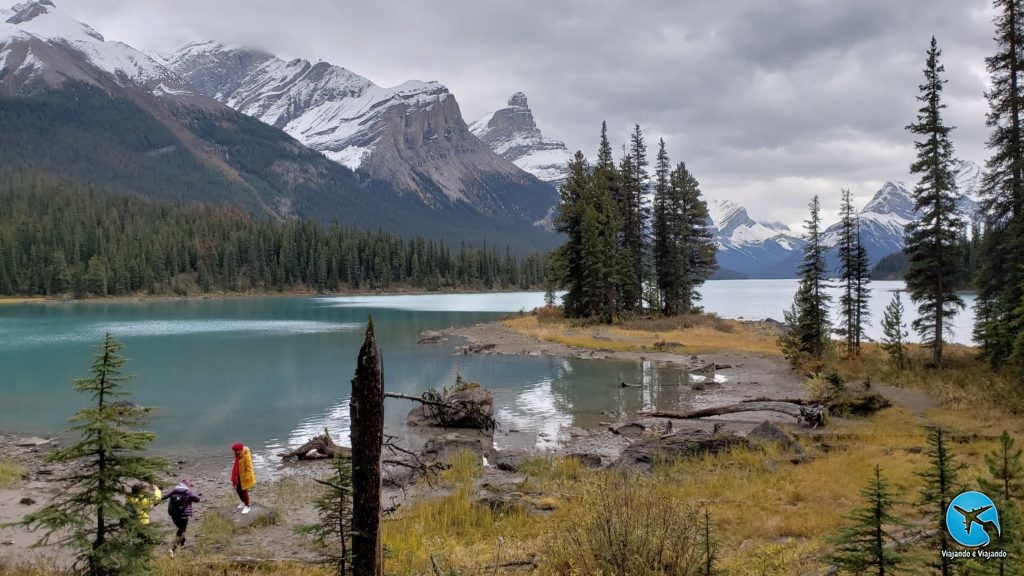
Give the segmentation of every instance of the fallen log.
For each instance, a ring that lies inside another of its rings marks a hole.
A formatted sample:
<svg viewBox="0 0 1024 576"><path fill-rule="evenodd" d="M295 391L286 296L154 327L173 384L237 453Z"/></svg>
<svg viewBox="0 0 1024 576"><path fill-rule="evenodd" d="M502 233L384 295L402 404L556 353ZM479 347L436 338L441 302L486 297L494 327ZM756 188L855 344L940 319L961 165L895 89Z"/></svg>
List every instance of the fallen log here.
<svg viewBox="0 0 1024 576"><path fill-rule="evenodd" d="M643 416L680 419L696 419L714 416L746 412L765 411L780 413L796 418L800 423L811 427L824 426L826 409L821 405L802 406L793 402L771 401L748 401L735 404L686 412L658 411L645 411L638 413Z"/></svg>
<svg viewBox="0 0 1024 576"><path fill-rule="evenodd" d="M324 433L311 439L298 448L277 455L284 460L288 460L294 458L301 460L307 460L326 459L333 458L338 455L342 455L351 458L352 452L350 448L336 445L325 427Z"/></svg>

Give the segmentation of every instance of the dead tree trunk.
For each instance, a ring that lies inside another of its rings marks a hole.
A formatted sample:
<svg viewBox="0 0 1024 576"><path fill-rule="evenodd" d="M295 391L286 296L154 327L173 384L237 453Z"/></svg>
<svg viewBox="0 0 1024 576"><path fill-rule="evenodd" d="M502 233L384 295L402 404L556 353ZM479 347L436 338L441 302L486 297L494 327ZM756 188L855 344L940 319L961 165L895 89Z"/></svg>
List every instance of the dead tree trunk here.
<svg viewBox="0 0 1024 576"><path fill-rule="evenodd" d="M698 419L713 416L756 411L770 411L784 414L794 417L802 424L813 427L823 426L825 422L825 408L821 406L804 406L799 404L783 401L772 401L756 400L730 405L687 412L646 411L639 413L645 416L679 419Z"/></svg>
<svg viewBox="0 0 1024 576"><path fill-rule="evenodd" d="M382 544L380 531L381 515L381 466L383 435L383 379L382 360L376 345L372 316L370 316L352 384L352 391L350 408L352 449L353 508L352 529L352 567L354 576L382 576Z"/></svg>
<svg viewBox="0 0 1024 576"><path fill-rule="evenodd" d="M300 447L289 451L283 452L277 455L284 460L289 460L293 458L300 460L308 460L329 459L340 455L351 458L351 449L343 446L336 445L325 427L324 433L312 438Z"/></svg>

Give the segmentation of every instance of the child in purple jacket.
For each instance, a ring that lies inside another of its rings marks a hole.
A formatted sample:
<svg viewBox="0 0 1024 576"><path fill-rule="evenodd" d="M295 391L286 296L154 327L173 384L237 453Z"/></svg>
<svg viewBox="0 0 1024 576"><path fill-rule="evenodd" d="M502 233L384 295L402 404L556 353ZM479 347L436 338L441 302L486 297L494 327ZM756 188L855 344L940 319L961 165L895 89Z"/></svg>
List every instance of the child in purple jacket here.
<svg viewBox="0 0 1024 576"><path fill-rule="evenodd" d="M172 557L177 548L185 546L185 534L189 519L192 515L192 504L200 501L200 496L191 489L191 481L187 478L183 478L179 484L161 498L168 500L168 512L177 530L171 550Z"/></svg>

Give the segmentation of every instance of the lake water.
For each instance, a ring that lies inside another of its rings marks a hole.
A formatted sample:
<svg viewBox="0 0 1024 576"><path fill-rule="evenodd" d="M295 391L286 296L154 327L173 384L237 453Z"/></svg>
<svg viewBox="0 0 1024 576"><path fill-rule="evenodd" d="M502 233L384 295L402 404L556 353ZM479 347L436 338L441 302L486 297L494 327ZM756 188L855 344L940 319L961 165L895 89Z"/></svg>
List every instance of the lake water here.
<svg viewBox="0 0 1024 576"><path fill-rule="evenodd" d="M386 390L411 394L453 384L458 373L493 390L500 429L519 431L497 436L499 446L552 447L570 426L592 426L617 414L646 408L683 409L701 401L689 386L659 386L659 382L686 383L687 373L645 363L535 357L454 355L454 341L439 345L416 345L420 332L496 319L505 313L531 309L542 304L542 293L327 297L293 297L1 305L0 310L0 431L51 435L67 428L66 418L83 405L84 398L71 389L70 380L86 376L95 346L109 330L125 344L133 401L158 408L148 426L160 436L154 446L159 451L223 451L237 440L252 445L259 459L269 460L280 448L297 445L327 427L337 440L347 442L350 382L366 319L372 313L384 361ZM705 309L727 317L780 319L795 290L795 281L785 280L709 281L703 290ZM388 430L410 438L403 424L410 402L388 399L385 413ZM898 282L875 282L872 307L875 327ZM958 318L956 340L969 341L970 309ZM621 381L645 383L644 388L619 388Z"/></svg>

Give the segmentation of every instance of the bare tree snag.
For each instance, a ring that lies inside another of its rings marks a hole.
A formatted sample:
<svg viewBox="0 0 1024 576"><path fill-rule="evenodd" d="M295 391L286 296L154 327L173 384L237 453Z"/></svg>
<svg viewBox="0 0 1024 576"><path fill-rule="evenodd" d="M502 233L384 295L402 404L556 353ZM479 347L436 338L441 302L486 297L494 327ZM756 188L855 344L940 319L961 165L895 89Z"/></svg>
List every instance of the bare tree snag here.
<svg viewBox="0 0 1024 576"><path fill-rule="evenodd" d="M368 321L364 342L360 350L352 386L350 409L351 421L353 498L352 539L352 567L354 576L382 576L381 506L381 461L382 457L384 401L382 360L376 345L372 314Z"/></svg>
<svg viewBox="0 0 1024 576"><path fill-rule="evenodd" d="M746 412L767 411L785 414L796 418L800 423L813 427L824 426L826 409L822 406L803 406L795 403L780 401L749 401L736 404L685 412L647 411L639 413L645 416L679 419L697 419L712 416Z"/></svg>

